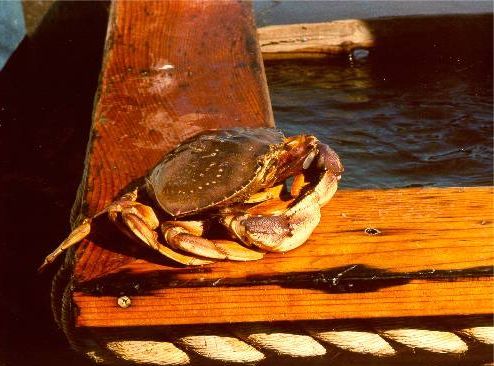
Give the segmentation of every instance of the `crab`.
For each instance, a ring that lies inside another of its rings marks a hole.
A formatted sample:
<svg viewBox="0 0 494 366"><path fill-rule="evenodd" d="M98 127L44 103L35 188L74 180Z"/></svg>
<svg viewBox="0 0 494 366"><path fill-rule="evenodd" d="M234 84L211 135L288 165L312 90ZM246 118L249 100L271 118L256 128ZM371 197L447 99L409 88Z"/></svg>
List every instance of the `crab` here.
<svg viewBox="0 0 494 366"><path fill-rule="evenodd" d="M330 200L336 191L343 169L340 160L335 152L312 135L285 137L280 130L269 128L231 128L207 131L188 139L168 154L151 170L143 185L123 195L91 218L84 219L52 253L48 255L39 270L42 270L68 248L80 242L90 234L92 221L97 217L105 214L124 234L153 249L175 262L185 265L201 265L220 260L248 261L261 259L266 252L287 252L303 244L318 224L321 216L320 208ZM227 239L212 239L207 232L212 222L224 227L229 234Z"/></svg>

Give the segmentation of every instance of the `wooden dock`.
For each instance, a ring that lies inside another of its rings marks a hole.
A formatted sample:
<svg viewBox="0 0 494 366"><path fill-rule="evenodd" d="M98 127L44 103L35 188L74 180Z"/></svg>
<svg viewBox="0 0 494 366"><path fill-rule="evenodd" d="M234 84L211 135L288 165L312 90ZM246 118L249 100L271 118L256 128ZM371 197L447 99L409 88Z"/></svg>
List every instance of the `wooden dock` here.
<svg viewBox="0 0 494 366"><path fill-rule="evenodd" d="M152 261L133 259L113 269L106 265L112 258L103 258L95 264L85 243L81 248L82 254L76 268L77 287L73 299L79 310L77 325L95 327L186 324L396 317L443 315L491 314L494 284L492 274L492 212L492 188L425 188L420 189L340 191L324 209L322 221L306 245L285 254L269 254L262 260L250 263L221 262L204 267L187 270L166 266L159 259ZM123 309L116 306L116 299L123 294L132 298L132 307ZM358 207L354 202L366 202Z"/></svg>
<svg viewBox="0 0 494 366"><path fill-rule="evenodd" d="M74 347L98 357L108 357L109 350L94 352L95 343L102 347L104 337L113 332L131 334L143 330L169 326L284 321L290 322L368 319L368 320L455 316L492 316L494 285L492 274L494 237L492 187L438 188L339 191L323 210L322 222L305 245L287 254L268 254L262 261L247 263L221 262L197 268L176 267L152 252L134 244L109 225L98 230L69 255L54 284L53 304L56 317ZM85 170L72 216L72 222L100 211L158 162L161 156L186 138L206 129L234 126L274 126L273 118L255 26L249 6L243 2L216 2L191 0L186 2L112 2L99 90L96 99Z"/></svg>

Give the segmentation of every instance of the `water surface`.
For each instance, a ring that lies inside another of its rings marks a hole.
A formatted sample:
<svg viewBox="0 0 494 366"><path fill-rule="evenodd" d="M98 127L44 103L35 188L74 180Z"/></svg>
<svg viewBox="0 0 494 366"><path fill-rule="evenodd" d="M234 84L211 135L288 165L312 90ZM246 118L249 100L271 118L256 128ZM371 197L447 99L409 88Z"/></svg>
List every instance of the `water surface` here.
<svg viewBox="0 0 494 366"><path fill-rule="evenodd" d="M309 133L314 134L334 148L340 155L346 168L341 187L378 188L423 186L471 186L492 184L493 165L492 56L486 52L471 49L468 44L455 50L433 52L434 47L407 52L388 50L357 51L353 58L346 57L306 61L273 61L265 65L277 126L289 134Z"/></svg>

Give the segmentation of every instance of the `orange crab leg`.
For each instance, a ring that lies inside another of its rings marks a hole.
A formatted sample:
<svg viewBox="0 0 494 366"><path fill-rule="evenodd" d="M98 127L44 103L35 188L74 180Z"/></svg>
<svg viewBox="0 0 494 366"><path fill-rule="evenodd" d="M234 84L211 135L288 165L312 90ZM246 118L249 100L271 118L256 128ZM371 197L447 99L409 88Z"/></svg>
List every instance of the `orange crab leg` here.
<svg viewBox="0 0 494 366"><path fill-rule="evenodd" d="M263 259L263 253L249 249L233 241L225 240L211 240L200 236L194 235L188 230L184 228L183 222L166 222L161 225L162 233L167 243L173 248L204 257L214 259L222 260L227 259L237 261L248 261Z"/></svg>
<svg viewBox="0 0 494 366"><path fill-rule="evenodd" d="M212 263L212 261L205 259L190 256L176 252L162 244L157 239L157 233L148 226L146 222L143 221L141 217L131 213L122 213L122 219L126 226L144 243L161 254L174 261L186 265L202 265Z"/></svg>
<svg viewBox="0 0 494 366"><path fill-rule="evenodd" d="M211 261L206 259L198 258L176 252L160 243L157 239L157 234L154 230L159 226L159 221L151 207L135 202L137 198L137 189L126 194L103 210L95 215L93 219L105 213L107 214L111 221L117 225L122 232L133 239L138 238L145 244L172 260L185 265L199 265L211 263ZM89 235L91 230L91 223L92 219L85 219L81 224L77 226L61 244L51 253L47 256L38 271L42 271L68 248L78 243ZM122 221L118 220L121 216Z"/></svg>
<svg viewBox="0 0 494 366"><path fill-rule="evenodd" d="M50 264L61 254L66 250L72 246L78 243L88 236L90 232L91 228L91 219L85 219L81 224L77 226L61 244L51 253L44 259L44 261L38 269L38 272L42 272Z"/></svg>
<svg viewBox="0 0 494 366"><path fill-rule="evenodd" d="M305 178L304 174L299 174L295 176L294 177L290 190L290 195L291 193L292 197L296 197L299 196L302 190L307 183L305 179Z"/></svg>
<svg viewBox="0 0 494 366"><path fill-rule="evenodd" d="M284 184L280 184L275 186L274 186L267 189L263 191L252 194L244 203L256 203L261 202L280 197L284 189Z"/></svg>

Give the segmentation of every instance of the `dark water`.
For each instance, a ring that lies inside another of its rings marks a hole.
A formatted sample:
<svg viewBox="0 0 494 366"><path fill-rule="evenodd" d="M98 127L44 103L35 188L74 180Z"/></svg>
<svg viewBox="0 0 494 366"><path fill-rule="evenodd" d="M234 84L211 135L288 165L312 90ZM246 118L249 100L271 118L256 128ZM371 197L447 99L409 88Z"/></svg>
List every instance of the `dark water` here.
<svg viewBox="0 0 494 366"><path fill-rule="evenodd" d="M346 168L341 187L360 187L371 188L423 186L471 186L492 184L493 165L492 60L488 53L476 52L473 58L467 46L459 52L450 54L393 55L370 51L367 57L357 62L352 62L347 58L318 61L279 61L267 63L266 69L277 126L289 134L312 133L331 146L339 153Z"/></svg>

